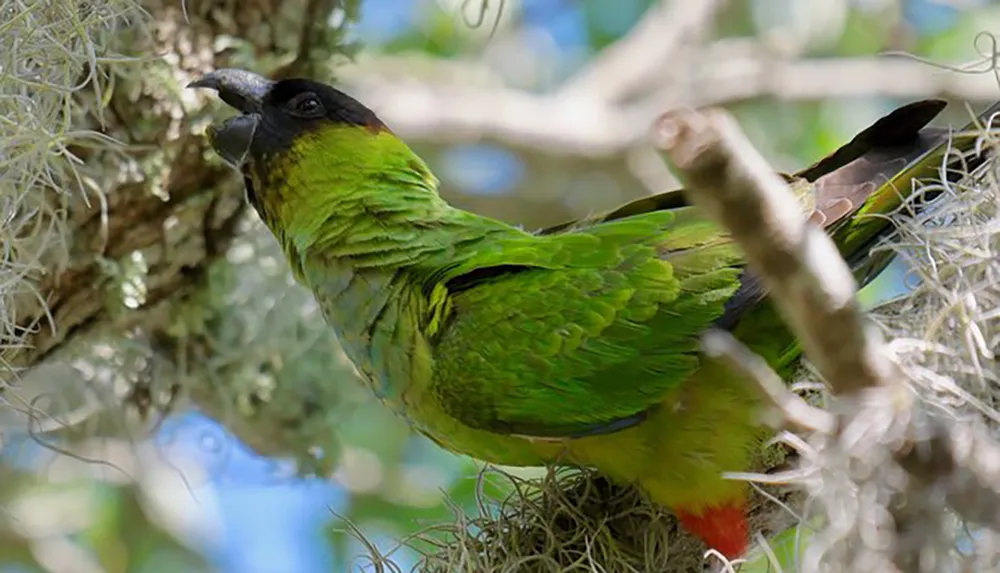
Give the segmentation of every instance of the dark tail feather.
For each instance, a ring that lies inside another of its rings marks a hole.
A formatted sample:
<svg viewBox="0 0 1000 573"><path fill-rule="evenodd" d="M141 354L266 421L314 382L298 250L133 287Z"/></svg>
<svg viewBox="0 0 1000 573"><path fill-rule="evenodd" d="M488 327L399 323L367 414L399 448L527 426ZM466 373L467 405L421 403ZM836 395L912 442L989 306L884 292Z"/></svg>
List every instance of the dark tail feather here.
<svg viewBox="0 0 1000 573"><path fill-rule="evenodd" d="M873 187L861 203L832 225L828 231L852 269L860 285L865 285L876 277L889 263L893 257L891 252L870 253L872 247L896 229L885 217L899 209L914 193L917 181L931 183L942 180L942 172L947 183L955 183L985 163L992 154L989 150L978 149L981 135L993 116L1000 111L1000 101L992 105L966 126L956 131L940 128L923 128L910 141L884 147L875 147L854 162L869 176L867 185ZM849 172L853 166L849 165L816 180L819 205L823 200L824 194L835 195L832 191L852 178ZM919 212L940 195L944 189L926 189L909 202L914 212Z"/></svg>

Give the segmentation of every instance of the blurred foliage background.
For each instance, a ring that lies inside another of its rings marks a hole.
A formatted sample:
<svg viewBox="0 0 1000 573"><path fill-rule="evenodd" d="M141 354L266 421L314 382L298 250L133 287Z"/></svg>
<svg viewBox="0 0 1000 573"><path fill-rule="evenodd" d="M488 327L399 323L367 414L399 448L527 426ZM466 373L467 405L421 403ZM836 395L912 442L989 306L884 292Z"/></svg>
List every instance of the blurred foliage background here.
<svg viewBox="0 0 1000 573"><path fill-rule="evenodd" d="M127 228L160 212L121 207L162 190L223 189L198 205L239 199L238 181L199 142L204 125L224 112L218 103L179 89L186 80L212 67L239 66L270 73L292 71L330 78L371 107L424 157L442 180L445 197L461 207L536 229L674 186L673 178L643 140L652 118L671 106L718 104L733 111L759 150L779 169L793 169L821 158L896 104L924 97L944 97L956 102L941 121L960 123L1000 92L990 68L995 38L981 33L1000 30L1000 3L974 0L751 0L689 2L638 0L366 0L359 2L148 2L112 27L142 64L119 61L94 96L115 118L79 120L124 143L111 160L79 149L80 162L103 176L88 175ZM155 271L187 250L152 253L152 243L102 254L101 316L123 307L103 328L51 343L59 351L31 357L3 411L3 500L0 565L2 571L102 572L215 571L254 573L346 571L365 566L362 546L344 530L346 518L385 551L399 538L476 508L478 463L449 454L415 435L353 384L353 375L306 293L292 284L273 242L252 216L233 206L220 246L204 239L194 273L175 283L154 281ZM38 34L47 30L38 5L1 1L0 35L34 9ZM870 301L902 290L905 269L895 265L868 295ZM191 203L164 199L163 229L172 215L182 222ZM68 241L67 260L97 232L82 225ZM418 556L410 548L392 554L404 571ZM183 178L180 161L210 170ZM948 70L899 55L903 51L956 69ZM504 483L489 481L487 494L501 495ZM301 41L316 47L304 59ZM516 475L538 475L538 470L511 470Z"/></svg>

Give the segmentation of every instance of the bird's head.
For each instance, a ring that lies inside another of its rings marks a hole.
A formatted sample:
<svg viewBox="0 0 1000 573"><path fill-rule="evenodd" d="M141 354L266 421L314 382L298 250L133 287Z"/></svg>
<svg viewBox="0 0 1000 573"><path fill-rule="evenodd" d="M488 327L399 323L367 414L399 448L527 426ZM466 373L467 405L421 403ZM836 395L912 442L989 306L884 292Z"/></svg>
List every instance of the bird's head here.
<svg viewBox="0 0 1000 573"><path fill-rule="evenodd" d="M353 98L329 85L303 78L295 78L273 81L251 72L237 69L221 69L207 74L187 85L192 88L205 88L217 91L221 99L241 113L209 128L208 135L214 148L222 158L237 168L278 156L310 144L322 147L339 143L346 147L363 140L388 130L384 123L369 109Z"/></svg>
<svg viewBox="0 0 1000 573"><path fill-rule="evenodd" d="M298 78L273 81L251 72L235 69L219 69L191 82L187 87L217 90L221 99L241 113L209 128L207 135L212 146L219 155L243 174L249 201L276 233L289 231L295 226L311 230L332 216L349 217L349 205L378 203L381 199L362 195L385 194L385 181L401 180L434 189L437 183L424 163L369 109L342 91L313 80Z"/></svg>

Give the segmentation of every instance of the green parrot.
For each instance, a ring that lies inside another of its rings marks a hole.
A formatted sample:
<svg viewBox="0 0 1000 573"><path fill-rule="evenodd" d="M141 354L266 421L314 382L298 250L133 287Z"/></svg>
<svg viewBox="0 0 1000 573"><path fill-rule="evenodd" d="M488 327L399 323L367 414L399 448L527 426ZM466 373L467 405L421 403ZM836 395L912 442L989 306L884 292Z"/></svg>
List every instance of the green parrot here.
<svg viewBox="0 0 1000 573"><path fill-rule="evenodd" d="M802 352L729 235L676 191L643 198L606 213L535 232L452 207L439 196L439 181L424 162L367 107L337 89L308 79L270 80L246 71L223 68L192 82L189 87L212 89L241 113L208 130L215 151L243 175L248 200L282 246L296 280L310 289L361 378L379 400L409 421L413 428L448 450L502 465L535 466L553 463L595 468L619 483L637 485L654 501L673 510L687 530L732 559L748 547L745 482L723 479L722 472L746 470L766 433L760 424L751 385L700 352L699 337L710 328L727 329L785 376ZM966 152L966 165L983 160L974 153L975 130L960 131L949 141L947 130L924 127L946 106L938 99L905 105L881 119L831 155L787 178L801 199L803 212L830 232L863 285L887 266L891 255L868 254L872 245L892 228L883 215L901 206L914 178L939 177L943 154Z"/></svg>

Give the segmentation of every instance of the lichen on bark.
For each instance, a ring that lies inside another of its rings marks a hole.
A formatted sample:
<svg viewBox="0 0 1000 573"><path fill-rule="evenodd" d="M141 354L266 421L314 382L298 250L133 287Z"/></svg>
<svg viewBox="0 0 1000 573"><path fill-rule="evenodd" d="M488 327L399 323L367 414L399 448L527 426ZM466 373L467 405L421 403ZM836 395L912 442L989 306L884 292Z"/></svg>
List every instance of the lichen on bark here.
<svg viewBox="0 0 1000 573"><path fill-rule="evenodd" d="M234 335L267 314L261 302L275 296L305 309L310 299L294 290L279 269L270 274L271 282L250 280L262 256L282 265L268 250L272 244L245 207L240 177L211 154L202 133L206 123L226 112L210 98L183 88L193 77L219 67L245 67L270 75L303 74L330 78L333 55L351 51L344 41L344 27L357 17L358 0L280 0L226 1L106 0L91 3L53 0L27 5L12 3L0 28L10 62L20 57L21 67L0 78L1 102L35 124L2 123L0 158L6 165L0 183L5 219L2 318L7 407L0 417L9 429L25 423L72 438L104 433L147 434L162 417L189 399L264 454L297 457L305 471L329 472L334 445L325 412L334 409L338 393L326 389L320 378L282 375L291 366L277 357L302 348L302 335L314 344L329 344L334 374L353 375L339 358L333 336L300 324L257 332L280 338L249 341ZM234 248L254 259L233 264ZM267 348L279 343L288 345L279 352ZM47 37L31 32L45 28Z"/></svg>

